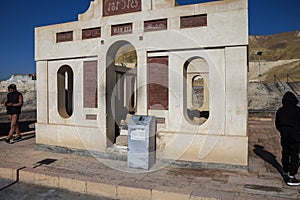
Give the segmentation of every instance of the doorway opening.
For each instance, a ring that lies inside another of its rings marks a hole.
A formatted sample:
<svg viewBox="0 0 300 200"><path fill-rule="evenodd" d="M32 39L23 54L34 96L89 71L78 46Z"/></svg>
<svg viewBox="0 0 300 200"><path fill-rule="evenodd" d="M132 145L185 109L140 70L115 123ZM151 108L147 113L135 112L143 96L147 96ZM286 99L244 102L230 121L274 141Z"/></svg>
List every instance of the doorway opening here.
<svg viewBox="0 0 300 200"><path fill-rule="evenodd" d="M136 51L133 45L126 41L120 41L113 44L109 49L106 58L107 63L106 74L106 91L107 125L107 135L109 143L112 144L116 143L116 139L121 133L125 134L128 122L129 122L130 116L136 113L137 103L136 85L137 83L137 56Z"/></svg>

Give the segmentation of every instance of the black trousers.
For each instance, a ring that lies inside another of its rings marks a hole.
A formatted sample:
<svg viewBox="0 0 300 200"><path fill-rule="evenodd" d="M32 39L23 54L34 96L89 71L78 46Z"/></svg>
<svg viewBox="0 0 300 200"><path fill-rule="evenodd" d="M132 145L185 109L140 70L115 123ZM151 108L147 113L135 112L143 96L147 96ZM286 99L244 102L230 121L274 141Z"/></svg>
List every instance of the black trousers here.
<svg viewBox="0 0 300 200"><path fill-rule="evenodd" d="M281 137L282 155L282 159L281 159L283 167L283 171L285 172L289 172L289 175L292 176L296 175L298 171L299 165L299 151L300 145L291 138L282 134Z"/></svg>

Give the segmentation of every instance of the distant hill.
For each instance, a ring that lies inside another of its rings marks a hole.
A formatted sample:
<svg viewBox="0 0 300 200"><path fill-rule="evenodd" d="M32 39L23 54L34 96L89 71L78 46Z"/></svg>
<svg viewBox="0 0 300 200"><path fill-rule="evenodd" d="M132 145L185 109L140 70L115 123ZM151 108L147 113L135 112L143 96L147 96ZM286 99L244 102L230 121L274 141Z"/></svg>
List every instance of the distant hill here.
<svg viewBox="0 0 300 200"><path fill-rule="evenodd" d="M289 60L294 59L300 59L300 31L295 31L293 32L286 32L278 34L259 36L249 36L249 61L257 61L258 59L257 53L258 51L262 51L263 53L261 57L262 60L267 61Z"/></svg>
<svg viewBox="0 0 300 200"><path fill-rule="evenodd" d="M261 36L249 36L249 71L248 76L250 81L258 81L259 79L264 82L274 82L274 75L283 82L287 82L287 75L293 78L288 81L300 81L300 31L295 31L293 32L286 32L277 34ZM258 71L259 65L257 52L262 50L261 61L261 76L260 78L257 76L259 72Z"/></svg>

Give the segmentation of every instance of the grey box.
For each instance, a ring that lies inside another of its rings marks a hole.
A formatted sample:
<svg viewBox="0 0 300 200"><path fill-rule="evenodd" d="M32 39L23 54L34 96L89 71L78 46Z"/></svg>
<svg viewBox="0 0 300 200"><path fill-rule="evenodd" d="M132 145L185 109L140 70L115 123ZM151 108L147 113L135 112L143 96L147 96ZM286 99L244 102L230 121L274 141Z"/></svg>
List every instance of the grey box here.
<svg viewBox="0 0 300 200"><path fill-rule="evenodd" d="M133 168L137 168L149 170L155 163L156 159L156 121L154 116L149 116L133 115L128 125L128 157L127 161L128 163L128 167Z"/></svg>

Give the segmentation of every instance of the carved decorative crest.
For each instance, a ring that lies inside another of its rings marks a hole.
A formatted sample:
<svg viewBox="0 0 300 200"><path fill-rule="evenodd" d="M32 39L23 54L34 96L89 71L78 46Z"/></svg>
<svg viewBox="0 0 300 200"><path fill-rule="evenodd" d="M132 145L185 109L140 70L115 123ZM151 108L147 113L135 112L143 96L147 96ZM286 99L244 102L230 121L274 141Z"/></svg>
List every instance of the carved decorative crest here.
<svg viewBox="0 0 300 200"><path fill-rule="evenodd" d="M142 6L141 4L141 0L103 0L103 16L109 16L123 14L141 11Z"/></svg>

